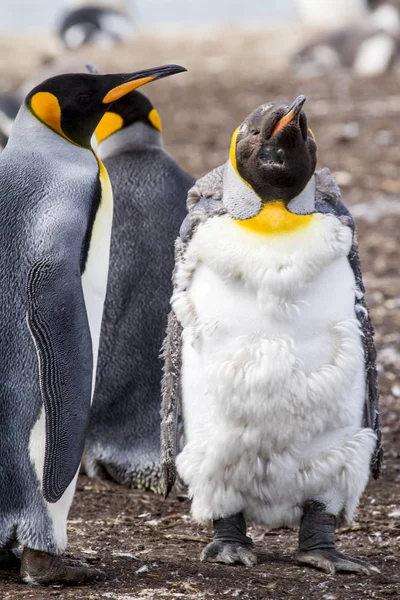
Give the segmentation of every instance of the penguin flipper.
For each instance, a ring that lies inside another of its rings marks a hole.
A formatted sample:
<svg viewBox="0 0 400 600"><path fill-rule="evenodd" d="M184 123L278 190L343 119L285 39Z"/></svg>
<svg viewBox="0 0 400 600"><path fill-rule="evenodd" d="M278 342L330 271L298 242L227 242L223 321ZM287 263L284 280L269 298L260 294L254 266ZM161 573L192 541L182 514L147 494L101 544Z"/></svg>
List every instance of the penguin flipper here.
<svg viewBox="0 0 400 600"><path fill-rule="evenodd" d="M187 204L188 214L181 225L180 232L180 239L185 245L189 242L199 224L205 222L208 218L221 215L227 212L222 202L223 192L223 176L225 165L223 165L214 169L198 180L192 188L188 191Z"/></svg>
<svg viewBox="0 0 400 600"><path fill-rule="evenodd" d="M92 346L79 269L73 273L71 269L71 262L61 257L47 256L38 260L32 265L28 274L27 287L27 322L37 350L41 394L46 416L46 438L43 477L43 495L47 502L55 502L59 500L74 477L79 467L83 450L90 409L93 365Z"/></svg>
<svg viewBox="0 0 400 600"><path fill-rule="evenodd" d="M172 310L169 314L166 335L162 346L163 372L161 395L161 485L164 496L168 496L176 480L176 472L175 459L177 451L178 421L181 414L180 387L181 356L182 344L182 327L175 314ZM221 200L223 189L223 172L224 166L215 169L201 179L189 190L187 204L189 211L181 226L180 233L175 245L175 273L177 264L185 259L185 253L189 242L198 226L209 218L225 214L226 210Z"/></svg>
<svg viewBox="0 0 400 600"><path fill-rule="evenodd" d="M173 311L169 312L166 336L162 348L162 357L164 362L161 389L161 487L165 498L168 496L176 480L176 469L175 460L177 448L177 431L178 417L181 410L180 391L181 354L182 344L182 327Z"/></svg>
<svg viewBox="0 0 400 600"><path fill-rule="evenodd" d="M372 458L371 465L372 474L375 479L379 477L383 455L379 403L378 378L376 362L377 355L374 340L374 331L365 298L365 288L363 283L357 236L354 219L341 199L340 190L329 170L325 168L316 172L316 210L321 213L334 215L352 229L353 235L352 245L348 256L348 260L354 274L356 284L355 311L361 328L365 363L366 381L366 393L364 411L364 424L375 431L377 438L376 450Z"/></svg>
<svg viewBox="0 0 400 600"><path fill-rule="evenodd" d="M188 191L187 202L187 208L189 211L199 202L201 198L212 198L215 200L221 200L223 195L223 177L225 165L221 165L208 173L196 181L195 185Z"/></svg>

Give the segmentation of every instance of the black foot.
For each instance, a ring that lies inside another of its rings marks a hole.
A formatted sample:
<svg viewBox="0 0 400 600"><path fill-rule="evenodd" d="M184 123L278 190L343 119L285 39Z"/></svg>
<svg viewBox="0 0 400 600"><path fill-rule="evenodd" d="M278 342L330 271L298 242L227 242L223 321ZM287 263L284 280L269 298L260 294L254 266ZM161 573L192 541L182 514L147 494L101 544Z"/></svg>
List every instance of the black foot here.
<svg viewBox="0 0 400 600"><path fill-rule="evenodd" d="M315 550L308 552L299 552L296 557L298 564L310 566L332 575L338 572L350 572L365 575L380 573L379 569L363 561L349 557L339 552L335 549L331 550Z"/></svg>
<svg viewBox="0 0 400 600"><path fill-rule="evenodd" d="M20 575L24 582L33 585L51 585L55 584L72 585L76 585L86 583L90 583L103 578L104 574L97 569L86 566L81 562L81 566L69 566L64 563L61 557L44 552L25 548L22 555Z"/></svg>
<svg viewBox="0 0 400 600"><path fill-rule="evenodd" d="M202 561L215 562L227 564L241 563L248 567L254 566L257 562L257 556L250 547L241 544L237 542L227 543L220 541L213 541L204 548L199 559Z"/></svg>
<svg viewBox="0 0 400 600"><path fill-rule="evenodd" d="M337 572L351 572L366 575L380 572L377 568L363 561L349 557L337 551L334 544L336 517L335 515L327 513L323 504L319 502L311 501L304 506L303 515L301 521L299 535L299 551L296 557L298 563L316 568L330 574L334 574Z"/></svg>
<svg viewBox="0 0 400 600"><path fill-rule="evenodd" d="M6 550L2 549L4 550L0 550L0 570L19 570L21 563L21 559L11 550Z"/></svg>
<svg viewBox="0 0 400 600"><path fill-rule="evenodd" d="M242 512L233 516L213 521L214 531L214 541L206 546L202 552L200 558L203 561L216 562L228 564L241 563L248 567L253 566L257 563L257 558L253 550L254 545L250 537L246 536L246 523Z"/></svg>

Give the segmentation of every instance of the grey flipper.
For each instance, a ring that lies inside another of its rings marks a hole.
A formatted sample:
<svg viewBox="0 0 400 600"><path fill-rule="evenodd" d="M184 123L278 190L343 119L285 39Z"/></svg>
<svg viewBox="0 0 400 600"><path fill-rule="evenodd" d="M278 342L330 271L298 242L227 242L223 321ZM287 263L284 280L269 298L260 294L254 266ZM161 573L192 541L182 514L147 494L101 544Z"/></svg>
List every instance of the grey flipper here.
<svg viewBox="0 0 400 600"><path fill-rule="evenodd" d="M182 327L172 310L168 317L168 321L166 335L162 349L162 357L164 362L161 392L162 399L161 410L161 485L164 496L168 496L176 480L176 471L175 460L177 448L177 430L178 416L181 410L180 395L181 344Z"/></svg>
<svg viewBox="0 0 400 600"><path fill-rule="evenodd" d="M39 259L32 265L28 274L27 289L27 317L30 330L34 340L38 356L41 395L46 415L46 441L43 480L43 496L49 503L59 500L74 477L79 467L83 450L90 409L93 364L91 339L82 289L79 269L72 271L70 260L50 256Z"/></svg>
<svg viewBox="0 0 400 600"><path fill-rule="evenodd" d="M182 339L182 327L172 310L169 315L166 335L162 349L162 356L164 364L161 392L162 399L161 406L161 487L165 498L169 494L176 480L176 473L175 460L177 448L177 438L178 420L181 415L180 388L181 353ZM182 224L180 231L180 237L176 240L175 249L175 274L177 264L185 260L185 253L189 242L198 226L210 218L225 214L226 210L221 201L222 195L222 166L198 180L188 193L188 202L189 212ZM173 283L175 289L175 279L173 275ZM215 192L216 198L212 197Z"/></svg>
<svg viewBox="0 0 400 600"><path fill-rule="evenodd" d="M223 193L223 179L225 164L214 169L195 182L195 185L189 190L187 200L187 208L189 212L201 199L213 199L217 201L222 199Z"/></svg>
<svg viewBox="0 0 400 600"><path fill-rule="evenodd" d="M365 298L365 290L362 278L362 273L359 255L357 236L353 217L341 200L340 190L328 169L321 169L316 174L316 210L321 213L334 215L351 228L353 232L353 240L350 252L348 256L349 263L353 271L357 287L356 292L355 309L362 333L362 340L365 360L366 380L366 392L364 414L364 425L374 430L377 436L377 446L371 462L372 473L375 480L379 477L383 453L381 435L381 423L379 409L379 397L376 361L376 351L374 341L374 330L370 318Z"/></svg>

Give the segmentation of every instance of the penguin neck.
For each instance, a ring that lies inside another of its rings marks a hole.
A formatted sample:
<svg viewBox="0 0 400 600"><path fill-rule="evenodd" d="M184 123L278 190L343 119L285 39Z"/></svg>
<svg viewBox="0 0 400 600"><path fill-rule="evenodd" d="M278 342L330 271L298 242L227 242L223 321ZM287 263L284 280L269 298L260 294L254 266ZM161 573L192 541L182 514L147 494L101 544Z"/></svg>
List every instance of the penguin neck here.
<svg viewBox="0 0 400 600"><path fill-rule="evenodd" d="M287 203L279 199L264 202L248 184L237 174L230 161L227 161L224 172L224 188L223 203L232 219L240 226L254 233L265 235L270 234L286 234L309 225L314 218L315 212L315 195L316 187L314 174L300 194Z"/></svg>
<svg viewBox="0 0 400 600"><path fill-rule="evenodd" d="M73 144L38 120L23 103L16 117L11 130L10 137L5 150L9 151L28 152L33 152L49 156L52 161L57 160L68 162L76 162L77 156L87 161L87 157L94 156L92 150Z"/></svg>
<svg viewBox="0 0 400 600"><path fill-rule="evenodd" d="M161 133L153 127L142 122L136 122L123 128L111 135L99 144L97 152L102 160L122 153L143 148L153 147L163 149L163 141Z"/></svg>

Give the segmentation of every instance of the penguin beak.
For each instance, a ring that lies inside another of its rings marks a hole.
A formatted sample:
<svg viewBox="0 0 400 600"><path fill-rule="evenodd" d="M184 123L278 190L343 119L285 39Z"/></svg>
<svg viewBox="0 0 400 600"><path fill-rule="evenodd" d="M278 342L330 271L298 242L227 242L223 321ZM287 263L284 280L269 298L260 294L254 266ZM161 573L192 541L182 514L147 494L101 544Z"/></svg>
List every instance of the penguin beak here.
<svg viewBox="0 0 400 600"><path fill-rule="evenodd" d="M110 82L114 84L114 86L108 91L102 100L102 103L109 104L114 102L134 90L152 81L178 73L186 71L184 67L177 65L166 65L164 66L156 67L129 74L117 74L110 76ZM117 81L119 85L115 85Z"/></svg>
<svg viewBox="0 0 400 600"><path fill-rule="evenodd" d="M306 100L306 96L300 95L296 99L285 114L280 119L275 125L271 133L271 137L275 135L284 128L284 127L293 122L297 125L299 125L299 119L302 108Z"/></svg>

